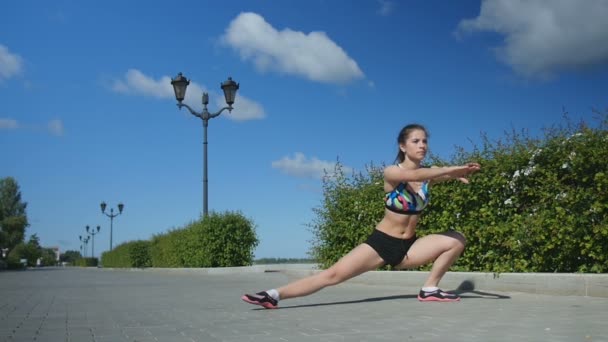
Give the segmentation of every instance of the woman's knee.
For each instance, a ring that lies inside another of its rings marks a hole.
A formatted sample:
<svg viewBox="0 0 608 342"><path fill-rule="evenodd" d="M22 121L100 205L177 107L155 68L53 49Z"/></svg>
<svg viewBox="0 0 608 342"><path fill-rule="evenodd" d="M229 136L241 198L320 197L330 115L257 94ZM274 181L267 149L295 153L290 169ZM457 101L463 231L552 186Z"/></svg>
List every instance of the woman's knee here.
<svg viewBox="0 0 608 342"><path fill-rule="evenodd" d="M456 231L451 231L445 234L453 238L452 244L452 248L461 249L459 250L464 250L466 243L467 243L466 238L463 233Z"/></svg>
<svg viewBox="0 0 608 342"><path fill-rule="evenodd" d="M342 276L338 270L330 268L324 271L319 274L324 284L324 286L330 286L338 284L344 281L344 276Z"/></svg>

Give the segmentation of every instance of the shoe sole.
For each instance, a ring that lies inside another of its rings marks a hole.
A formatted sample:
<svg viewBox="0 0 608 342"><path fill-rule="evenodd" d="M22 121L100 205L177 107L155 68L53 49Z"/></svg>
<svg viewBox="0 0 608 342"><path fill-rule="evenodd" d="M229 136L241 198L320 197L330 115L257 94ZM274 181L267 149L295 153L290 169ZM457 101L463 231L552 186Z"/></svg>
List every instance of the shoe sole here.
<svg viewBox="0 0 608 342"><path fill-rule="evenodd" d="M254 305L258 305L263 307L267 309L276 309L279 307L267 302L263 303L258 302L249 300L246 296L242 296L241 299L246 302Z"/></svg>
<svg viewBox="0 0 608 342"><path fill-rule="evenodd" d="M445 299L435 297L431 297L423 298L419 296L418 295L418 300L422 302L429 302L433 301L442 302L456 302L460 301L460 298L455 299L443 298Z"/></svg>

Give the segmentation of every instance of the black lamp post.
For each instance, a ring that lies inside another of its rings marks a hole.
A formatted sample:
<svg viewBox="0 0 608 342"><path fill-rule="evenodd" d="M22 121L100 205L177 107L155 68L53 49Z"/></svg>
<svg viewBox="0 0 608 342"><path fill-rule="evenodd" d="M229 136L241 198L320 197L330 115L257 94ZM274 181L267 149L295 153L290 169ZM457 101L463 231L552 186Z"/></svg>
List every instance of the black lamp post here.
<svg viewBox="0 0 608 342"><path fill-rule="evenodd" d="M85 259L87 256L87 248L88 242L90 238L90 236L88 236L84 238L81 236L79 236L79 238L82 243L82 245L84 250L84 254L83 255Z"/></svg>
<svg viewBox="0 0 608 342"><path fill-rule="evenodd" d="M210 113L207 108L209 101L208 93L204 92L202 96L203 110L201 113L195 111L187 105L182 103L185 97L187 86L189 85L190 81L179 72L178 74L171 82L174 89L176 99L178 103L177 105L181 111L181 107L186 107L192 115L202 119L204 130L204 158L203 167L204 171L203 182L203 216L206 217L208 213L208 186L207 153L207 148L208 144L207 139L207 133L208 121L212 118L219 116L226 108L230 113L235 100L237 90L239 89L239 84L234 81L230 77L220 85L224 93L225 99L228 106L220 109L217 113Z"/></svg>
<svg viewBox="0 0 608 342"><path fill-rule="evenodd" d="M96 230L94 229L90 229L90 228L87 224L86 229L87 233L89 233L92 237L92 257L95 258L94 249L94 243L95 235L99 233L100 229L100 226L98 225Z"/></svg>
<svg viewBox="0 0 608 342"><path fill-rule="evenodd" d="M121 214L123 210L125 204L121 203L120 202L117 206L119 211L116 215L115 213L114 215L113 208L110 208L110 214L106 213L105 210L107 206L107 204L106 203L102 201L100 205L101 210L102 214L104 214L109 217L110 217L111 222L110 239L110 251L112 250L113 246L113 218Z"/></svg>

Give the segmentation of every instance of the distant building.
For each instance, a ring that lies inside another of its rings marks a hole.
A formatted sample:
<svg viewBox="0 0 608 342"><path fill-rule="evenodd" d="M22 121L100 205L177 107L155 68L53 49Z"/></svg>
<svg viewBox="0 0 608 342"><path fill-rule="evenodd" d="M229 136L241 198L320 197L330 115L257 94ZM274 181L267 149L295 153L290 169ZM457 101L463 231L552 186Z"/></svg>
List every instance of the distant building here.
<svg viewBox="0 0 608 342"><path fill-rule="evenodd" d="M60 260L60 248L56 246L52 246L54 247L45 247L54 251L56 257L55 260L58 261Z"/></svg>

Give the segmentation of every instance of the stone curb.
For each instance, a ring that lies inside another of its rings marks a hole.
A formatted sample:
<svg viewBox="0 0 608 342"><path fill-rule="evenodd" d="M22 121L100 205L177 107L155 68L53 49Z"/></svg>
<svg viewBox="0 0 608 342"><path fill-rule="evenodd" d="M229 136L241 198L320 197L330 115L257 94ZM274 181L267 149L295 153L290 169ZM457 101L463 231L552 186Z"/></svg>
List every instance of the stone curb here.
<svg viewBox="0 0 608 342"><path fill-rule="evenodd" d="M507 292L521 292L539 294L573 296L583 296L608 298L608 274L549 273L503 273L499 274L479 272L448 272L442 280L441 287L447 290L475 291L484 292L492 291ZM320 272L316 264L277 264L275 265L258 265L242 267L202 268L154 268L138 269L102 268L102 270L114 270L152 272L162 272L176 274L223 274L246 273L280 272L293 279L299 279ZM400 286L417 288L421 286L428 276L428 272L414 271L370 271L347 281L349 282L370 285L381 285Z"/></svg>

